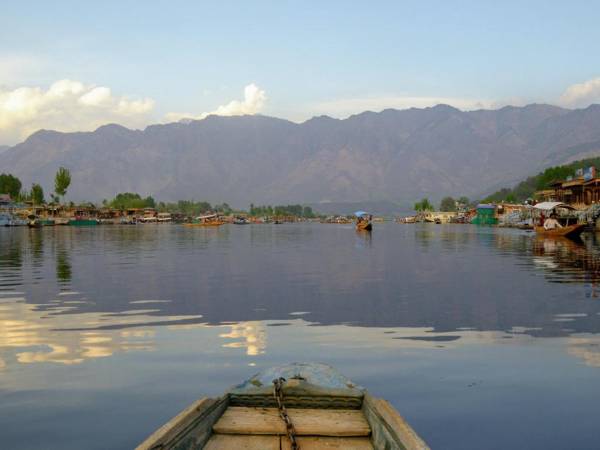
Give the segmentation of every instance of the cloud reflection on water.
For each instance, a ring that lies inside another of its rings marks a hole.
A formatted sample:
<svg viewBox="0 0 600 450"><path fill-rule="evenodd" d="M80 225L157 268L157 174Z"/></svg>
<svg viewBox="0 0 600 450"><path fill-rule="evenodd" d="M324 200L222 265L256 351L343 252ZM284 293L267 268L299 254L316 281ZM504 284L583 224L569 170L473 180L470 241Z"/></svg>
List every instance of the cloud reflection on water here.
<svg viewBox="0 0 600 450"><path fill-rule="evenodd" d="M594 300L600 275L600 247L593 236L579 243L566 240L549 240L510 230L480 230L473 227L395 226L379 227L367 241L357 238L351 229L314 225L282 227L252 227L210 233L194 232L177 227L140 227L91 230L40 230L32 233L10 230L2 235L0 262L0 371L14 362L78 364L87 359L105 358L118 352L155 350L159 344L158 326L173 330L197 329L210 325L226 328L220 335L223 349L243 350L248 357L267 353L267 326L281 326L281 320L292 318L293 328L301 324L317 325L341 332L334 340L338 346L343 335L359 347L355 334L367 344L413 348L449 348L476 342L515 342L517 335L574 337L568 352L596 366L595 332L599 329L598 307ZM565 289L552 284L585 286L585 296L579 295L581 290ZM310 322L295 321L303 313ZM581 333L589 333L587 338L574 338ZM382 339L382 328L391 335ZM339 329L340 323L354 326Z"/></svg>

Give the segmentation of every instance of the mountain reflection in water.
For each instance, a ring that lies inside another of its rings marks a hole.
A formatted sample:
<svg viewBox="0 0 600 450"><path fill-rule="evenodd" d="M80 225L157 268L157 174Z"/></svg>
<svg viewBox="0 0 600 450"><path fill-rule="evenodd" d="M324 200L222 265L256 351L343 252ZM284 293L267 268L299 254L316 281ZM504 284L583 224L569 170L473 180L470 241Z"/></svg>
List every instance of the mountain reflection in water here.
<svg viewBox="0 0 600 450"><path fill-rule="evenodd" d="M236 233L241 229L189 230L178 227L107 227L91 231L59 227L40 230L1 230L0 291L4 321L20 316L32 324L32 329L64 330L77 328L88 332L106 329L128 329L149 324L246 322L287 319L295 311L309 312L302 318L319 325L346 324L370 327L430 327L438 333L467 329L486 331L510 331L514 326L530 330L536 336L560 336L574 332L598 332L600 323L597 283L600 277L600 251L594 235L578 243L567 239L541 238L529 233L456 226L379 226L376 233L356 233L345 227L310 224L284 227L248 227L248 232ZM567 331L556 319L576 312ZM559 285L568 283L581 287L567 292ZM10 292L23 291L17 298Z"/></svg>
<svg viewBox="0 0 600 450"><path fill-rule="evenodd" d="M376 383L372 375L359 379L367 368L394 376L390 366L428 355L427 365L443 363L448 371L455 365L434 352L452 352L465 358L465 367L475 367L488 356L469 357L467 349L490 348L514 351L541 347L588 368L600 368L600 244L592 234L579 241L543 238L518 230L463 226L376 224L373 233L357 233L352 225L288 224L280 225L223 226L217 229L186 228L175 225L112 226L87 228L0 229L0 393L29 391L33 367L50 380L56 367L83 368L86 362L111 361L111 371L118 373L133 364L135 371L157 371L155 384L163 381L161 365L150 363L155 360L168 361L168 377L194 375L198 369L188 359L190 351L213 376L215 391L226 388L216 382L236 364L255 365L309 358L335 363L363 382ZM413 418L429 440L436 441L438 426L422 415ZM133 444L149 430L140 422L138 430L124 441ZM418 385L424 374L410 378L410 362L403 382ZM165 419L165 415L149 416L155 426ZM394 403L395 391L379 387ZM370 363L356 365L357 354ZM23 405L10 414L28 413ZM185 405L183 398L170 413Z"/></svg>

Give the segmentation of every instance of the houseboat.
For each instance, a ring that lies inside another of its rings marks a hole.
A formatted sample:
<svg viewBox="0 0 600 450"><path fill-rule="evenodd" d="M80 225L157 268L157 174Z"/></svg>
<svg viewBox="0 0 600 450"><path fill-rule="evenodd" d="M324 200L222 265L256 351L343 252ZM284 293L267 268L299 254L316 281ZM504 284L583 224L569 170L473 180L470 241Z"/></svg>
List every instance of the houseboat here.
<svg viewBox="0 0 600 450"><path fill-rule="evenodd" d="M166 212L162 212L157 214L157 222L160 223L168 223L172 221L172 217L170 213Z"/></svg>
<svg viewBox="0 0 600 450"><path fill-rule="evenodd" d="M144 211L143 215L139 220L140 222L145 223L156 223L157 221L157 215L156 211L152 208L145 208Z"/></svg>

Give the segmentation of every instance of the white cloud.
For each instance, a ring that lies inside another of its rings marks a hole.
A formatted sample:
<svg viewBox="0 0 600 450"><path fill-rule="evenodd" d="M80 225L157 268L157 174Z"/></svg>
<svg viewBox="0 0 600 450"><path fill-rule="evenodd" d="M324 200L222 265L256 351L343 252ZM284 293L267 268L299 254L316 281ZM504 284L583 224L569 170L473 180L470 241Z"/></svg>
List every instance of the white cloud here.
<svg viewBox="0 0 600 450"><path fill-rule="evenodd" d="M246 86L244 90L244 100L233 100L226 104L220 106L216 109L212 111L202 113L198 115L191 113L169 113L165 115L166 121L171 122L183 119L192 119L199 120L211 115L231 116L240 115L251 115L259 113L263 108L267 99L266 92L253 83Z"/></svg>
<svg viewBox="0 0 600 450"><path fill-rule="evenodd" d="M131 127L139 127L147 123L154 108L154 101L148 98L132 100L126 97L113 95L110 88L85 84L78 81L61 80L54 83L47 89L36 87L20 87L12 90L0 88L0 143L16 143L39 129L51 129L61 131L83 131L92 130L101 125L112 122Z"/></svg>
<svg viewBox="0 0 600 450"><path fill-rule="evenodd" d="M311 106L311 110L317 114L324 114L336 117L344 117L365 111L379 111L390 108L399 109L431 107L440 104L446 104L462 110L471 110L485 108L489 108L493 105L493 101L464 98L446 97L392 96L383 96L363 97L333 100L317 103Z"/></svg>
<svg viewBox="0 0 600 450"><path fill-rule="evenodd" d="M600 102L600 77L591 79L582 83L575 84L568 87L561 96L559 100L560 104L569 107L586 107L593 103Z"/></svg>

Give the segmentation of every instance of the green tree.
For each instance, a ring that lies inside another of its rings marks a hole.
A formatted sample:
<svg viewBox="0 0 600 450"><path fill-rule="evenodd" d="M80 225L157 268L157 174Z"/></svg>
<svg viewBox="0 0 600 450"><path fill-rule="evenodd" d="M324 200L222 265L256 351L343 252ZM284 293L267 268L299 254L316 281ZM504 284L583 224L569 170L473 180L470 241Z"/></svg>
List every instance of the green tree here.
<svg viewBox="0 0 600 450"><path fill-rule="evenodd" d="M432 211L434 208L432 204L430 202L428 198L424 198L419 202L415 203L414 207L415 211L422 212L428 211Z"/></svg>
<svg viewBox="0 0 600 450"><path fill-rule="evenodd" d="M452 212L456 211L456 202L453 198L448 196L442 199L440 205L440 211L447 212Z"/></svg>
<svg viewBox="0 0 600 450"><path fill-rule="evenodd" d="M156 203L153 197L151 196L147 196L144 200L145 205L144 207L150 208L154 208L156 207Z"/></svg>
<svg viewBox="0 0 600 450"><path fill-rule="evenodd" d="M0 176L0 194L8 194L14 199L18 198L21 190L22 185L20 180L16 177L10 174L2 173Z"/></svg>
<svg viewBox="0 0 600 450"><path fill-rule="evenodd" d="M214 206L215 211L221 213L225 214L229 214L232 210L230 206L226 203L222 203L224 204L218 204Z"/></svg>
<svg viewBox="0 0 600 450"><path fill-rule="evenodd" d="M34 183L32 186L30 195L31 199L32 200L34 205L38 205L46 203L45 202L44 193L43 189L40 184Z"/></svg>
<svg viewBox="0 0 600 450"><path fill-rule="evenodd" d="M71 178L70 171L64 167L60 167L57 172L55 176L55 192L58 197L64 197L71 182Z"/></svg>
<svg viewBox="0 0 600 450"><path fill-rule="evenodd" d="M303 207L302 216L305 218L314 218L315 216L315 215L311 207L309 206L305 206Z"/></svg>
<svg viewBox="0 0 600 450"><path fill-rule="evenodd" d="M156 204L155 200L150 196L143 198L137 193L132 193L127 192L118 194L108 203L111 207L120 209L139 208L154 208Z"/></svg>
<svg viewBox="0 0 600 450"><path fill-rule="evenodd" d="M493 193L484 200L486 202L500 202L504 200L509 201L510 195L514 195L514 201L521 202L534 197L535 192L541 190L550 189L553 182L565 180L568 176L575 176L577 170L591 166L600 167L600 157L595 157L573 162L567 165L548 168L534 176L529 177L512 188L503 188Z"/></svg>

